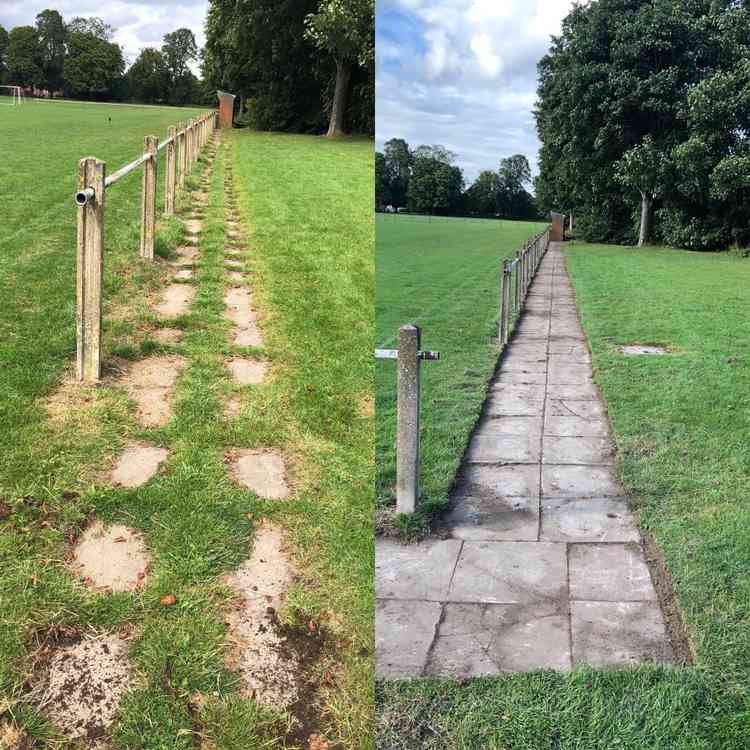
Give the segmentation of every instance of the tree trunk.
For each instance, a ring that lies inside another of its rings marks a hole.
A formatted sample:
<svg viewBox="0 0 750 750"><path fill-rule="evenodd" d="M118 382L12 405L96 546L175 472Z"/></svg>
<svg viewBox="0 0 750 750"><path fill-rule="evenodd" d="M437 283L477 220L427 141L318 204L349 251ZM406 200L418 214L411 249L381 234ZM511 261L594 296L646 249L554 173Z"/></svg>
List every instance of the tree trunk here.
<svg viewBox="0 0 750 750"><path fill-rule="evenodd" d="M642 247L647 244L650 238L651 232L652 211L653 205L653 199L650 195L643 193L642 196L642 204L639 241L637 246Z"/></svg>
<svg viewBox="0 0 750 750"><path fill-rule="evenodd" d="M345 134L344 125L348 95L352 72L352 68L349 62L340 59L337 64L336 84L327 137L336 137Z"/></svg>

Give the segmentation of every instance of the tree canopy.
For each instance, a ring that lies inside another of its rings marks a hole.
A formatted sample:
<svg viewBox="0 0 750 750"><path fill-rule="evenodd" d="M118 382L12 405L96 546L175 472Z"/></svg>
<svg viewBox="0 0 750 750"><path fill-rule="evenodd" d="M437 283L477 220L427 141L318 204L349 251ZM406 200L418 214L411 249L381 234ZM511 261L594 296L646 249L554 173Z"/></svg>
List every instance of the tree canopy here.
<svg viewBox="0 0 750 750"><path fill-rule="evenodd" d="M411 211L449 215L469 215L518 219L534 219L538 217L535 201L526 188L531 184L531 169L527 158L521 154L501 159L498 171L483 170L467 190L462 170L454 164L456 156L441 145L421 145L413 150L405 140L396 138L385 143L383 152L376 153L375 172L375 192L376 206L382 208L387 206L406 207Z"/></svg>
<svg viewBox="0 0 750 750"><path fill-rule="evenodd" d="M576 5L563 23L562 32L540 64L539 102L536 114L541 147L537 196L542 208L575 212L577 229L590 241L647 242L649 237L682 247L704 249L750 243L750 208L746 166L750 157L750 67L750 3L734 0L596 0L587 5Z"/></svg>

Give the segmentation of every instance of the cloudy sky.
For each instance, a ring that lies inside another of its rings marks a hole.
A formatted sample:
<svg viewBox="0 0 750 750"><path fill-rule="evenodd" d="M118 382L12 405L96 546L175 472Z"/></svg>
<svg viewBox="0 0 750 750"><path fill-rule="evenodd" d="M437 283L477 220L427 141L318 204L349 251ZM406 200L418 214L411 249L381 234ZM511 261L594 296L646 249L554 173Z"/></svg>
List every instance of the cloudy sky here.
<svg viewBox="0 0 750 750"><path fill-rule="evenodd" d="M441 144L455 152L469 182L483 169L497 169L501 157L523 152L529 159L535 172L538 147L532 111L536 96L536 64L549 48L550 35L560 33L561 22L572 6L572 0L379 0L377 23L377 148L392 137L403 137L412 145Z"/></svg>
<svg viewBox="0 0 750 750"><path fill-rule="evenodd" d="M143 47L160 47L165 34L182 27L192 29L199 47L204 45L204 25L209 0L139 0L131 2L124 0L51 0L37 3L26 0L0 0L0 24L8 30L17 25L34 25L36 14L47 8L57 9L67 22L77 16L97 16L117 29L113 39L123 47L127 64L132 63Z"/></svg>

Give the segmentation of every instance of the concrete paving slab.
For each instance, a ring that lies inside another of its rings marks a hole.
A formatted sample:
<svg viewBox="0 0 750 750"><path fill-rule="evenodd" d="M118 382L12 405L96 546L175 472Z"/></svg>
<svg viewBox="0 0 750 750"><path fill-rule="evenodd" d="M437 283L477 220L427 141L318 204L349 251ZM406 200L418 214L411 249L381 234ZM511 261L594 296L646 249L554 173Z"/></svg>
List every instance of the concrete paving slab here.
<svg viewBox="0 0 750 750"><path fill-rule="evenodd" d="M512 435L540 439L542 432L542 416L503 416L505 417L483 418L479 421L476 430L476 434L485 435Z"/></svg>
<svg viewBox="0 0 750 750"><path fill-rule="evenodd" d="M383 599L404 599L438 601L444 601L462 544L459 539L429 540L416 544L405 545L390 539L377 539L375 546L376 574L376 597Z"/></svg>
<svg viewBox="0 0 750 750"><path fill-rule="evenodd" d="M110 481L115 485L130 488L138 487L147 483L157 472L160 466L168 456L168 449L140 443L128 445L118 459L111 473Z"/></svg>
<svg viewBox="0 0 750 750"><path fill-rule="evenodd" d="M519 373L542 374L547 372L547 361L545 356L541 356L535 360L522 360L518 358L509 359L503 362L502 368L502 372L507 373Z"/></svg>
<svg viewBox="0 0 750 750"><path fill-rule="evenodd" d="M508 603L529 603L544 600L559 602L567 601L567 566L565 545L561 544L534 542L507 542L467 541L463 545L447 598L451 602Z"/></svg>
<svg viewBox="0 0 750 750"><path fill-rule="evenodd" d="M551 356L566 356L572 358L579 356L583 356L590 357L590 353L584 341L575 341L567 339L550 339L549 344L549 351Z"/></svg>
<svg viewBox="0 0 750 750"><path fill-rule="evenodd" d="M535 416L541 417L544 411L544 398L533 398L513 393L494 390L485 403L485 414L490 417ZM508 385L504 383L500 385Z"/></svg>
<svg viewBox="0 0 750 750"><path fill-rule="evenodd" d="M625 494L623 489L613 476L610 468L605 466L546 465L542 466L542 492L545 497L575 497L579 498L594 497L621 497Z"/></svg>
<svg viewBox="0 0 750 750"><path fill-rule="evenodd" d="M533 497L539 496L540 486L539 466L530 465L519 465L494 467L477 465L468 465L461 474L460 484L462 491L481 498Z"/></svg>
<svg viewBox="0 0 750 750"><path fill-rule="evenodd" d="M495 381L503 385L508 384L523 385L534 384L545 384L547 378L546 371L536 372L525 371L521 372L504 372L502 371Z"/></svg>
<svg viewBox="0 0 750 750"><path fill-rule="evenodd" d="M569 548L570 582L570 599L581 600L612 601L655 601L657 597L642 550L638 544L575 544Z"/></svg>
<svg viewBox="0 0 750 750"><path fill-rule="evenodd" d="M547 388L547 398L557 400L562 399L568 401L599 401L601 396L597 387L592 382L587 384L569 385L560 385L550 384Z"/></svg>
<svg viewBox="0 0 750 750"><path fill-rule="evenodd" d="M538 463L540 458L540 441L538 437L495 434L475 434L470 442L465 461L471 464L483 463L490 464L499 464Z"/></svg>
<svg viewBox="0 0 750 750"><path fill-rule="evenodd" d="M502 395L506 394L526 398L533 400L544 400L546 397L546 387L544 383L538 384L504 384L493 380L491 386L492 396Z"/></svg>
<svg viewBox="0 0 750 750"><path fill-rule="evenodd" d="M592 418L591 419L573 416L556 416L547 414L545 418L545 423L544 427L545 435L556 436L583 437L606 437L609 433L609 427L607 422L602 419Z"/></svg>
<svg viewBox="0 0 750 750"><path fill-rule="evenodd" d="M549 435L545 435L543 442L543 463L549 464L611 465L614 461L614 447L608 437L564 437Z"/></svg>
<svg viewBox="0 0 750 750"><path fill-rule="evenodd" d="M546 499L542 500L541 525L541 540L559 542L638 542L640 537L627 502L624 498L565 499Z"/></svg>
<svg viewBox="0 0 750 750"><path fill-rule="evenodd" d="M586 364L578 364L563 360L556 360L552 359L550 363L548 374L548 384L561 385L586 384L592 382L592 373L590 365Z"/></svg>
<svg viewBox="0 0 750 750"><path fill-rule="evenodd" d="M586 664L598 668L633 665L646 662L665 663L672 662L674 658L660 609L656 603L644 602L586 602L571 602L571 624L573 648L573 661L576 666Z"/></svg>
<svg viewBox="0 0 750 750"><path fill-rule="evenodd" d="M284 500L290 498L291 492L286 480L286 467L284 457L278 452L243 449L234 451L234 455L229 456L233 476L240 485L252 491L261 498L272 500Z"/></svg>
<svg viewBox="0 0 750 750"><path fill-rule="evenodd" d="M450 526L452 536L456 539L482 541L537 541L539 520L539 497L485 497L470 495L464 495L454 499L454 508L445 516L445 523Z"/></svg>
<svg viewBox="0 0 750 750"><path fill-rule="evenodd" d="M435 636L442 610L442 605L436 602L401 600L377 600L376 605L375 626L376 648L376 667L377 677L381 679L397 679L417 676L421 675L425 667L429 650Z"/></svg>
<svg viewBox="0 0 750 750"><path fill-rule="evenodd" d="M588 419L606 419L607 413L602 402L598 401L584 401L561 399L548 399L546 407L547 414L551 416L570 416Z"/></svg>

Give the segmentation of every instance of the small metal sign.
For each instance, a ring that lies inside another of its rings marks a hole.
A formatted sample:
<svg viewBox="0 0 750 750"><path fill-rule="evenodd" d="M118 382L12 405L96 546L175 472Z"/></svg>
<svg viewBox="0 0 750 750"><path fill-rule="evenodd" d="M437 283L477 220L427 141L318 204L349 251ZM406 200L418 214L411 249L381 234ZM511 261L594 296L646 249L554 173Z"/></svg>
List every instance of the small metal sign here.
<svg viewBox="0 0 750 750"><path fill-rule="evenodd" d="M398 359L398 350L388 349L375 349L375 359ZM440 352L434 351L419 351L418 354L419 359L424 360L436 361L440 359Z"/></svg>

